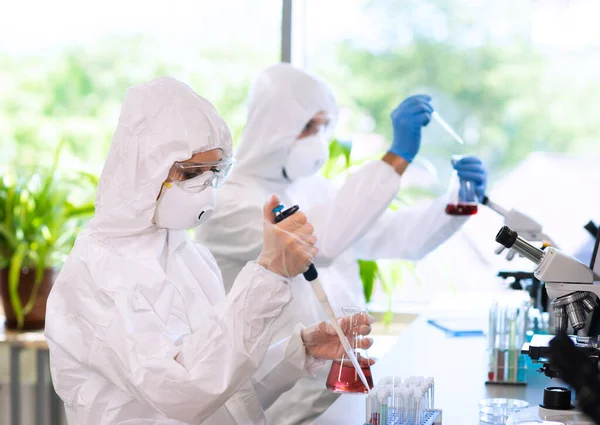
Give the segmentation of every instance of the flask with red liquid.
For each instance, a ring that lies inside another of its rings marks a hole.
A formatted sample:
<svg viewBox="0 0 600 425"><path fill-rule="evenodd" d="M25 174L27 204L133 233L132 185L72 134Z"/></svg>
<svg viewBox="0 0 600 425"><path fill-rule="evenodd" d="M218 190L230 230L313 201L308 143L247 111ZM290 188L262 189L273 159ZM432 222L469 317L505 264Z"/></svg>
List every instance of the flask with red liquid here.
<svg viewBox="0 0 600 425"><path fill-rule="evenodd" d="M350 359L343 355L341 359L333 360L326 383L326 387L331 391L337 393L356 393L365 394L369 392L359 377ZM354 345L354 352L370 387L373 388L373 380L370 366L371 362L366 349L361 349L359 342L363 337L357 334L349 336L350 343ZM342 312L344 315L367 314L366 311L357 307L342 307Z"/></svg>
<svg viewBox="0 0 600 425"><path fill-rule="evenodd" d="M475 185L473 181L460 179L456 170L454 170L451 178L451 182L448 191L448 199L445 211L448 215L463 216L467 216L476 214L478 210L478 201L475 189ZM453 165L462 157L460 156L453 156L452 161Z"/></svg>

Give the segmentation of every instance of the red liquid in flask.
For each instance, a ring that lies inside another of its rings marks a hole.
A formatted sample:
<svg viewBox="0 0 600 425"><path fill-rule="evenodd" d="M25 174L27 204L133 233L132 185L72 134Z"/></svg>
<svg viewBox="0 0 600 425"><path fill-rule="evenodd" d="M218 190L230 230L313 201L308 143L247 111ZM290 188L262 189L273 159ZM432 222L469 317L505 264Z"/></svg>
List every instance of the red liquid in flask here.
<svg viewBox="0 0 600 425"><path fill-rule="evenodd" d="M334 360L331 367L326 383L326 387L331 391L337 393L369 393L362 382L350 360L345 359L343 360ZM359 360L362 370L366 378L370 388L374 388L371 370L367 360L363 358Z"/></svg>
<svg viewBox="0 0 600 425"><path fill-rule="evenodd" d="M460 204L448 204L445 211L448 215L473 215L477 213L478 209L477 204L464 204L458 203Z"/></svg>

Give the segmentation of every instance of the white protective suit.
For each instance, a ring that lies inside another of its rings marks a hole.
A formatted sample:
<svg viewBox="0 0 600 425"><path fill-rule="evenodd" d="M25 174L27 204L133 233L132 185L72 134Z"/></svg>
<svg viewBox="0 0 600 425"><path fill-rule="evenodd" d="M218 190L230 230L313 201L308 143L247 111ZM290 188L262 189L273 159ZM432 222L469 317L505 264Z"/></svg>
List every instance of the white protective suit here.
<svg viewBox="0 0 600 425"><path fill-rule="evenodd" d="M152 222L157 195L173 163L190 158L195 153L221 147L226 155L231 154L231 137L228 129L210 103L173 78L161 78L128 90L97 192L96 215L79 237L52 290L47 305L46 333L51 355L51 371L56 391L65 403L68 422L72 425L147 425L204 424L208 425L265 424L264 410L280 394L290 388L299 377L310 375L320 362L307 358L298 328L288 334L288 338L272 346L277 320L292 297L289 281L264 269L253 261L244 266L228 295L224 291L220 270L209 251L192 243L185 231L158 229Z"/></svg>
<svg viewBox="0 0 600 425"><path fill-rule="evenodd" d="M319 176L303 178L291 183L283 177L282 171L292 144L308 121L319 111L327 111L332 119L330 132L337 116L337 107L332 93L323 82L286 64L279 64L266 69L256 82L250 95L248 121L238 150L235 155L238 162L229 180L217 195L219 209L213 217L214 225L198 228L197 238L212 251L223 273L226 290L230 288L244 264L260 252L262 245L262 198L276 192L285 206L299 205L314 226L319 252L315 261L321 280L337 314L341 314L340 307L346 305L363 306L365 302L356 259L385 259L398 258L418 260L437 247L459 229L467 218L445 215L445 199L438 199L428 205L405 209L395 212L386 209L399 190L400 177L390 165L382 161L372 161L350 176L341 188ZM337 397L325 389L325 379L329 368L323 368L316 378L301 379L293 389L279 399L266 413L271 425L312 423ZM326 318L308 283L298 282L292 286L294 300L281 317L282 327L276 338L285 335L298 323L308 324Z"/></svg>

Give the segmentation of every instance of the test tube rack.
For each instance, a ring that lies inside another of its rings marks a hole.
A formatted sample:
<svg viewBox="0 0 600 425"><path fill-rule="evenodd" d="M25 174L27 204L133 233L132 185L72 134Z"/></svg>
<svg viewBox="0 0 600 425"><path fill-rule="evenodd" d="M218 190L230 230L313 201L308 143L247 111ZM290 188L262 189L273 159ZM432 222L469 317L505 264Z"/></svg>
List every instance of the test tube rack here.
<svg viewBox="0 0 600 425"><path fill-rule="evenodd" d="M441 425L441 410L435 409L435 382L433 377L411 376L404 378L397 376L389 376L381 379L375 387L371 389L366 400L366 425Z"/></svg>
<svg viewBox="0 0 600 425"><path fill-rule="evenodd" d="M394 409L390 409L388 413L388 419L387 424L380 423L376 418L370 423L365 423L365 425L442 425L442 410L427 410L425 417L422 422L416 423L412 421L406 422L399 419L395 413Z"/></svg>
<svg viewBox="0 0 600 425"><path fill-rule="evenodd" d="M527 365L526 358L520 351L525 341L530 307L529 299L516 301L501 301L495 300L490 307L489 314L488 341L487 353L488 361L488 367L486 384L506 384L527 385Z"/></svg>

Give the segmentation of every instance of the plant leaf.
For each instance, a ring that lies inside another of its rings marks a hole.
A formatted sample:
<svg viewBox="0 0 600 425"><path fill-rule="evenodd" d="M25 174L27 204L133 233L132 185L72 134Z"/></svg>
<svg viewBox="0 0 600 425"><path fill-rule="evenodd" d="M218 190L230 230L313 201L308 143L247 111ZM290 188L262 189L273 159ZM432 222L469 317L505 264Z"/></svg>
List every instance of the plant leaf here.
<svg viewBox="0 0 600 425"><path fill-rule="evenodd" d="M366 301L368 304L370 301L372 296L375 280L378 274L378 264L374 261L358 260L360 275L363 285L363 289Z"/></svg>
<svg viewBox="0 0 600 425"><path fill-rule="evenodd" d="M21 242L11 259L9 271L9 293L11 304L17 319L19 329L23 328L24 319L24 315L19 294L19 290L20 276L24 259L28 248L27 244Z"/></svg>
<svg viewBox="0 0 600 425"><path fill-rule="evenodd" d="M38 253L38 259L37 263L35 267L36 273L35 281L29 298L23 310L23 317L30 313L35 305L40 286L43 279L44 274L46 267L46 259L47 255L48 245L44 244L41 249Z"/></svg>
<svg viewBox="0 0 600 425"><path fill-rule="evenodd" d="M70 205L65 208L66 210L65 214L67 218L84 217L88 217L92 215L95 211L95 206L93 202L88 203L77 207Z"/></svg>
<svg viewBox="0 0 600 425"><path fill-rule="evenodd" d="M327 178L331 178L342 172L350 167L351 163L350 159L351 155L352 146L350 142L344 142L334 139L329 143L329 157L327 162L323 168L322 174ZM340 157L344 159L343 164L339 164Z"/></svg>
<svg viewBox="0 0 600 425"><path fill-rule="evenodd" d="M13 251L17 249L18 242L17 238L15 234L9 230L8 226L4 223L0 223L0 235L2 235L10 245L10 247Z"/></svg>

